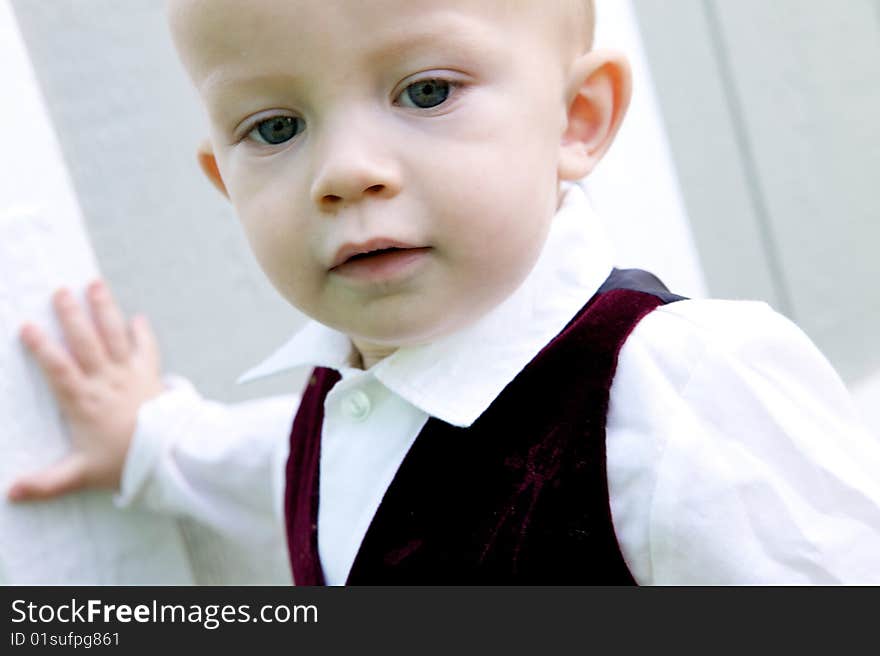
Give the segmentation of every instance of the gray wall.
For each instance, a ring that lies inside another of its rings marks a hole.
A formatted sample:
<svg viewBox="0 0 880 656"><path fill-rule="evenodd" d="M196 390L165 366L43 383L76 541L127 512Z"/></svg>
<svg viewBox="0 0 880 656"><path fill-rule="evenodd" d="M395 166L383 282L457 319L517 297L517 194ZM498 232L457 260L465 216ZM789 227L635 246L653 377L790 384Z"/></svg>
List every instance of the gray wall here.
<svg viewBox="0 0 880 656"><path fill-rule="evenodd" d="M688 210L710 291L713 296L762 298L795 320L815 341L850 383L880 370L880 256L880 120L880 3L876 0L846 0L829 4L826 0L724 0L635 0L640 26L656 84Z"/></svg>
<svg viewBox="0 0 880 656"><path fill-rule="evenodd" d="M208 132L204 116L173 51L165 23L164 0L12 0L16 16L45 97L75 187L101 269L117 293L126 313L145 312L157 327L167 370L186 375L206 397L227 401L298 391L301 380L285 375L236 387L233 379L286 339L301 323L303 317L284 302L267 281L251 255L236 218L227 202L202 178L195 159L195 146Z"/></svg>

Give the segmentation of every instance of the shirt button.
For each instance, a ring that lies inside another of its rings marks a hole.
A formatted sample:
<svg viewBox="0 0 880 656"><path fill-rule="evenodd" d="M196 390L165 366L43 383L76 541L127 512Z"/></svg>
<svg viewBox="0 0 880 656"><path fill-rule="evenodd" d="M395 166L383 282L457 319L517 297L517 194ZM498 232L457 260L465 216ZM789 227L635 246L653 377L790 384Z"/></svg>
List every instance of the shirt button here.
<svg viewBox="0 0 880 656"><path fill-rule="evenodd" d="M351 419L358 420L363 420L368 416L371 410L371 403L367 394L361 390L356 390L343 400L343 410Z"/></svg>

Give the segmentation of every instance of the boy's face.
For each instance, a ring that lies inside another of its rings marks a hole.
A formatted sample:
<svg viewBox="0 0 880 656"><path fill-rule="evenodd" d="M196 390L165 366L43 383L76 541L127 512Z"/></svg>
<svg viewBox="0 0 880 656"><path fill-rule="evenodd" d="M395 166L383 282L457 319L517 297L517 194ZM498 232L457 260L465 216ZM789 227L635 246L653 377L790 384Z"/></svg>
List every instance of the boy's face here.
<svg viewBox="0 0 880 656"><path fill-rule="evenodd" d="M566 126L565 70L558 40L558 20L544 3L497 0L287 0L189 0L177 3L172 19L177 45L210 114L213 152L223 181L259 262L280 293L304 313L365 343L395 347L428 341L471 322L507 297L523 281L537 259L557 205L560 141ZM336 265L341 249L349 245L384 248L383 240L410 248Z"/></svg>

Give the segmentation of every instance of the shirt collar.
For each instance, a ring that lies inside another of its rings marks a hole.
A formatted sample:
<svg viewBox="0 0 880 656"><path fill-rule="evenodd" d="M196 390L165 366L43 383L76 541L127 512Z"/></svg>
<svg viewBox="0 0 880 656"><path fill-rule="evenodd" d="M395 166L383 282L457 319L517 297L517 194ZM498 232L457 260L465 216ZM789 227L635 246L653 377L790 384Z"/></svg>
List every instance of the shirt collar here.
<svg viewBox="0 0 880 656"><path fill-rule="evenodd" d="M456 426L469 427L516 376L569 322L612 272L613 250L602 225L580 186L568 183L539 258L526 279L508 298L470 325L427 344L401 348L367 370L389 389L428 414ZM296 335L260 364L244 373L236 382L243 383L297 368L319 366L337 369L344 378L365 373L351 365L353 349L350 339L341 332L310 320Z"/></svg>

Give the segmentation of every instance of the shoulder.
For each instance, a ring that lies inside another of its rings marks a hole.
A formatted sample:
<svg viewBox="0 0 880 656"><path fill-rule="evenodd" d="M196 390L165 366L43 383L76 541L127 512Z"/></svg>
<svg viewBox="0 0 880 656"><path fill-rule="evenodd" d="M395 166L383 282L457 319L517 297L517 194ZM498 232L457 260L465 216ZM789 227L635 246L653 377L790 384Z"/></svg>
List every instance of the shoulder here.
<svg viewBox="0 0 880 656"><path fill-rule="evenodd" d="M612 388L607 422L609 487L615 520L639 581L719 583L859 581L874 558L863 548L856 555L849 546L859 541L875 551L880 543L880 492L870 473L880 467L880 445L865 430L841 378L813 342L797 325L761 301L685 300L658 307L638 324L621 351ZM843 535L832 515L817 516L815 508L836 508L859 515L864 523ZM811 553L809 559L773 559L776 552Z"/></svg>
<svg viewBox="0 0 880 656"><path fill-rule="evenodd" d="M649 406L645 410L653 420L668 423L672 410L711 422L716 428L730 430L761 418L768 428L778 422L781 413L835 417L837 422L860 423L858 413L841 378L820 350L794 322L760 301L700 299L680 301L660 306L643 318L622 347L612 388L612 402L623 403L630 412L648 397L663 398L664 416L657 416L657 409ZM730 415L738 411L738 418Z"/></svg>
<svg viewBox="0 0 880 656"><path fill-rule="evenodd" d="M843 385L833 367L813 342L798 325L763 301L710 299L689 299L659 306L640 321L621 350L619 366L648 366L663 371L669 383L681 393L692 383L694 376L703 370L717 367L777 377L783 372L793 375L802 382L819 381L832 384L838 391Z"/></svg>
<svg viewBox="0 0 880 656"><path fill-rule="evenodd" d="M635 328L629 341L657 351L677 351L694 352L695 346L703 356L706 349L717 350L733 354L756 342L779 341L786 342L793 338L805 337L800 329L791 321L763 301L710 299L686 299L659 306L643 318Z"/></svg>

